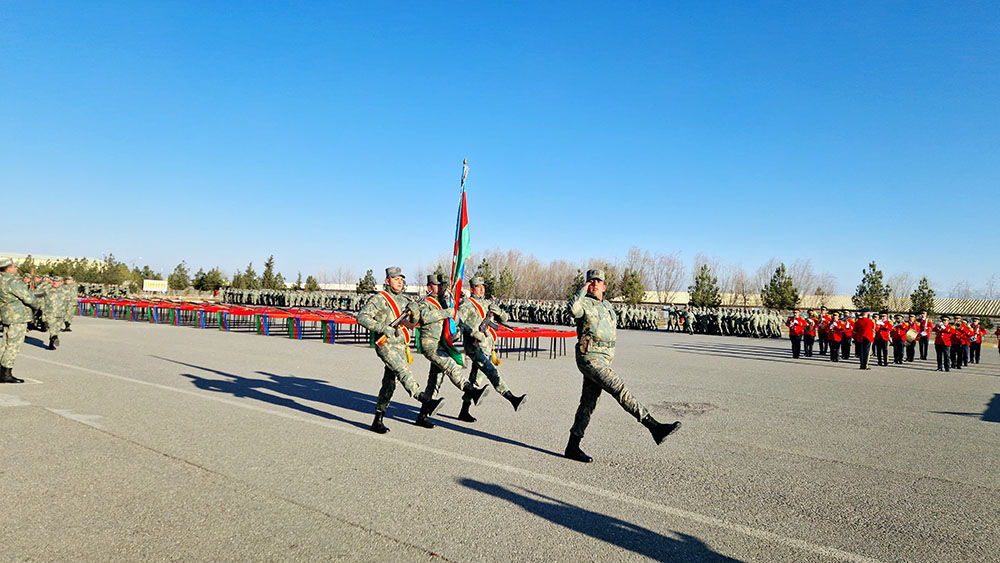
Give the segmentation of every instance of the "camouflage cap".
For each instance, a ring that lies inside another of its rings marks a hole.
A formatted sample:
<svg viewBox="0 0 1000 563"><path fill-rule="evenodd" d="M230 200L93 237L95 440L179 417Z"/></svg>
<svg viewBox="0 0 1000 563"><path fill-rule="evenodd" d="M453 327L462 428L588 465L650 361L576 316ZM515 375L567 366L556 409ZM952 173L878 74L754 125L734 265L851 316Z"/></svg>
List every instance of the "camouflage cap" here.
<svg viewBox="0 0 1000 563"><path fill-rule="evenodd" d="M65 281L75 281L73 277L71 276L66 276L65 279Z"/></svg>
<svg viewBox="0 0 1000 563"><path fill-rule="evenodd" d="M63 281L63 278L59 276L51 276L51 280L54 281Z"/></svg>
<svg viewBox="0 0 1000 563"><path fill-rule="evenodd" d="M439 284L442 285L449 285L450 283L450 276L441 274L443 275L438 275L439 279Z"/></svg>
<svg viewBox="0 0 1000 563"><path fill-rule="evenodd" d="M436 274L429 274L426 276L427 282L426 280L427 285L438 285L440 282L439 276Z"/></svg>
<svg viewBox="0 0 1000 563"><path fill-rule="evenodd" d="M481 286L485 285L485 281L483 277L479 276L475 276L471 278L470 283L470 287L474 287Z"/></svg>
<svg viewBox="0 0 1000 563"><path fill-rule="evenodd" d="M12 259L10 258L0 258L0 268L7 268L7 267L15 265Z"/></svg>
<svg viewBox="0 0 1000 563"><path fill-rule="evenodd" d="M603 269L592 269L587 271L586 277L586 281L598 280L605 281L605 273Z"/></svg>
<svg viewBox="0 0 1000 563"><path fill-rule="evenodd" d="M385 268L386 278L401 277L405 278L400 267L396 266Z"/></svg>

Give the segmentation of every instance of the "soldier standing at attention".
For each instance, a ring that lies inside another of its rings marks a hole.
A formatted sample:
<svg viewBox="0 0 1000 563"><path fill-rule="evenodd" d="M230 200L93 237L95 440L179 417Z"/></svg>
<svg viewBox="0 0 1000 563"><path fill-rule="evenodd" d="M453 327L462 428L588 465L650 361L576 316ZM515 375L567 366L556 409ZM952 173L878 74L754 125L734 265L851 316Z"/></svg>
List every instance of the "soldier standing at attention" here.
<svg viewBox="0 0 1000 563"><path fill-rule="evenodd" d="M590 462L594 459L580 449L580 444L602 392L606 391L614 397L623 408L649 429L656 444L660 444L666 437L682 425L679 421L669 424L660 423L651 417L647 409L633 397L621 379L616 375L611 366L614 355L616 336L616 316L610 303L603 298L606 288L604 270L588 270L586 283L568 303L568 310L576 320L578 339L575 353L577 365L583 376L582 394L564 456L582 462Z"/></svg>
<svg viewBox="0 0 1000 563"><path fill-rule="evenodd" d="M485 286L483 277L475 276L470 280L471 296L460 303L458 315L463 333L463 341L466 353L473 363L470 374L469 380L474 386L479 384L479 371L483 372L498 393L508 400L516 412L526 399L526 395L516 396L509 389L499 374L496 367L500 362L494 350L497 335L493 328L488 327L483 331L479 329L489 314L494 316L501 322L507 322L509 316L485 298ZM463 397L463 406L458 419L467 422L475 422L476 418L472 417L469 411L472 401L471 397Z"/></svg>
<svg viewBox="0 0 1000 563"><path fill-rule="evenodd" d="M27 323L33 318L29 308L39 309L42 303L17 276L17 267L10 258L0 260L0 322L3 326L3 342L0 348L0 383L20 383L24 381L13 376L12 371L16 359L24 340L27 329Z"/></svg>
<svg viewBox="0 0 1000 563"><path fill-rule="evenodd" d="M378 356L385 365L382 382L377 401L375 415L371 430L383 434L390 430L383 423L383 418L395 389L397 380L401 383L411 397L423 403L417 419L424 419L436 413L445 399L433 399L422 394L419 384L415 382L409 365L412 361L409 351L410 330L414 325L404 322L399 325L398 330L389 325L403 314L412 314L410 301L403 293L405 279L399 267L388 267L385 282L387 289L372 295L357 316L358 323L370 331L372 340Z"/></svg>
<svg viewBox="0 0 1000 563"><path fill-rule="evenodd" d="M65 308L63 313L64 331L71 332L70 326L73 318L77 311L78 301L78 291L74 279L70 276L66 276L63 286L63 290L65 293Z"/></svg>
<svg viewBox="0 0 1000 563"><path fill-rule="evenodd" d="M431 274L427 276L427 296L416 304L418 320L420 326L419 339L422 354L431 362L425 393L426 398L432 398L436 396L440 388L443 372L451 380L454 385L464 392L463 400L468 399L478 406L488 391L488 385L478 388L462 376L461 368L451 356L442 341L445 320L453 316L454 311L448 302L447 297L440 294L440 290L444 283L438 275ZM416 425L432 429L434 425L429 419L428 414L417 418Z"/></svg>

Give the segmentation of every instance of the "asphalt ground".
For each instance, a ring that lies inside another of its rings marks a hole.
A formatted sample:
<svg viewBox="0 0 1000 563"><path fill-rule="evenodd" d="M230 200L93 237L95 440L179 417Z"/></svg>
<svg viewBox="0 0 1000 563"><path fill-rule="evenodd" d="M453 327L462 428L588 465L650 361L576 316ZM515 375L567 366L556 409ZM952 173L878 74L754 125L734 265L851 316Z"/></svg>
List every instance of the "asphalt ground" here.
<svg viewBox="0 0 1000 563"><path fill-rule="evenodd" d="M78 318L56 352L45 350L40 333L30 333L14 371L26 384L0 386L0 561L325 561L732 561L1000 561L1000 356L995 348L983 349L983 364L943 375L930 362L860 371L855 360L835 365L818 357L792 360L787 341L620 331L614 368L660 421L683 420L683 428L660 446L608 396L603 397L582 446L596 461L585 465L561 457L579 398L581 377L571 357L505 360L499 371L516 393L527 393L530 401L517 413L495 392L474 410L478 423L457 422L460 392L446 381L441 391L448 399L433 430L412 425L419 406L400 387L386 419L392 431L383 437L368 430L383 368L372 350L362 346L102 319ZM417 356L413 367L422 383L429 363Z"/></svg>

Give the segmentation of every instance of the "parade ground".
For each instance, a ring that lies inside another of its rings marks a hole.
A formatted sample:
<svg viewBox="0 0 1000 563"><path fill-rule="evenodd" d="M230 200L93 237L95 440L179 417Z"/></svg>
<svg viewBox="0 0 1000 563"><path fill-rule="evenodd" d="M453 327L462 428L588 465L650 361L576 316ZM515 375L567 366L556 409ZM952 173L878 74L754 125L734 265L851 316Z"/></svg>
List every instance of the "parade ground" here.
<svg viewBox="0 0 1000 563"><path fill-rule="evenodd" d="M614 365L636 396L661 421L683 420L683 427L660 446L607 395L603 396L581 447L596 460L586 465L561 457L580 395L581 378L572 357L506 358L499 371L516 394L528 393L528 403L517 413L494 391L474 410L478 423L459 423L460 394L446 379L441 391L447 400L432 430L412 425L419 406L400 386L385 419L392 432L382 436L369 431L383 368L374 352L363 345L78 317L57 351L45 350L42 333L30 332L14 370L26 383L0 385L0 516L0 561L789 561L1000 561L1000 359L995 348L983 348L983 364L945 374L929 361L860 371L855 360L834 364L819 357L791 360L788 341L649 332L619 331ZM429 363L418 354L412 367L423 385Z"/></svg>

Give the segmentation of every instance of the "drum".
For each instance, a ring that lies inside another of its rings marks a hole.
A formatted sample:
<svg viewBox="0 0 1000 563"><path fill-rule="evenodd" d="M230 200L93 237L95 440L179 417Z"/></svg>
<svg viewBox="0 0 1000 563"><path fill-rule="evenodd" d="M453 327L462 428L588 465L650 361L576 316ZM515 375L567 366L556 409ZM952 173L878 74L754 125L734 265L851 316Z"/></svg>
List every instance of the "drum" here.
<svg viewBox="0 0 1000 563"><path fill-rule="evenodd" d="M906 336L906 341L909 342L915 342L917 338L918 334L918 333L915 329L911 329L907 331Z"/></svg>

